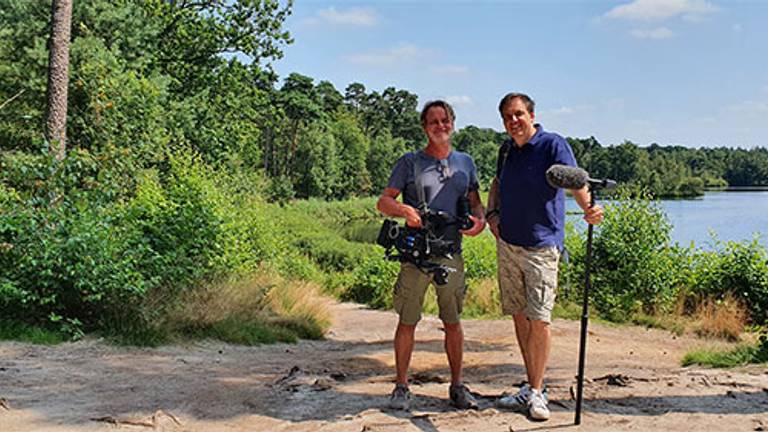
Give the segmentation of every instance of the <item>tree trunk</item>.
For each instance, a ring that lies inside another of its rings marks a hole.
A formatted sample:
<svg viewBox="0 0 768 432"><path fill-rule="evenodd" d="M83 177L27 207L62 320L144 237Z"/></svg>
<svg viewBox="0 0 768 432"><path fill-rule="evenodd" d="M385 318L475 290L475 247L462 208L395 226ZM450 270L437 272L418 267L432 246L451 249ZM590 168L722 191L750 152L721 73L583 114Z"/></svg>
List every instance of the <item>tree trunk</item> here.
<svg viewBox="0 0 768 432"><path fill-rule="evenodd" d="M48 80L47 89L47 104L46 137L52 146L57 146L50 150L55 152L58 160L64 159L66 147L66 130L68 86L69 47L71 28L72 0L52 0L52 21L50 41Z"/></svg>

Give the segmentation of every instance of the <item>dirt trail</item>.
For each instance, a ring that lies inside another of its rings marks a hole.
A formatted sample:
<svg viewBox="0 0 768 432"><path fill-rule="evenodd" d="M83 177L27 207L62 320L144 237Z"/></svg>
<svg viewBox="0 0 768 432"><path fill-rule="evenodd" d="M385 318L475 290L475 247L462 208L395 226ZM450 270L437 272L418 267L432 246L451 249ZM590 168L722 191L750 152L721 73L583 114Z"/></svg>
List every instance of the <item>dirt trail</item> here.
<svg viewBox="0 0 768 432"><path fill-rule="evenodd" d="M385 408L393 377L391 340L396 318L391 312L372 311L351 303L333 305L335 321L327 340L246 348L212 342L148 349L114 347L95 340L48 347L9 342L0 343L0 432L35 431L303 431L533 431L554 430L615 431L619 430L690 431L741 431L768 430L768 370L756 367L726 370L678 367L682 354L701 341L645 328L590 325L584 412L581 427L572 426L574 403L569 393L576 374L579 322L556 320L553 324L554 345L548 379L553 417L546 423L531 422L524 415L493 409L493 400L522 379L521 359L514 341L512 321L465 321L465 373L468 386L480 396L481 410L466 412L455 411L447 404L447 363L442 348L442 333L438 319L427 316L419 326L412 370L418 379L411 387L416 396L411 413L394 412Z"/></svg>

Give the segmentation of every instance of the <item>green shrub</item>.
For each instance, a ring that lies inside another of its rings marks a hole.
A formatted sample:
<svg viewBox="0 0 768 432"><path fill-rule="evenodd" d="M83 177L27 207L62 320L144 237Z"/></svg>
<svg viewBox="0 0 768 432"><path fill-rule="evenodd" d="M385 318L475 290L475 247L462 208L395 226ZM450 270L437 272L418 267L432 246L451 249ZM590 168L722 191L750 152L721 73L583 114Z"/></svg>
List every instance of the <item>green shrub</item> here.
<svg viewBox="0 0 768 432"><path fill-rule="evenodd" d="M279 203L283 203L293 198L295 194L290 178L286 176L280 176L271 179L270 183L265 192L270 201Z"/></svg>
<svg viewBox="0 0 768 432"><path fill-rule="evenodd" d="M346 225L348 222L361 220L366 221L380 221L381 217L376 207L377 197L369 197L365 198L353 198L341 201L325 201L314 198L305 200L299 200L286 205L286 211L293 211L310 216L315 220L322 224L335 228Z"/></svg>
<svg viewBox="0 0 768 432"><path fill-rule="evenodd" d="M236 178L214 171L191 152L180 151L170 155L164 170L143 170L133 174L135 188L127 192L123 186L112 188L109 183L96 186L105 175L96 160L104 160L85 151L74 151L61 163L49 157L27 158L6 154L1 161L11 175L7 178L21 190L3 185L0 189L0 260L3 270L0 274L0 309L5 317L48 326L77 337L83 331L98 330L135 339L162 337L152 334L151 324L166 306L172 305L178 292L207 279L252 272L263 262L273 261L276 268L320 278L310 262L291 252L279 253L278 228L264 210L269 206L250 194L231 192L241 186L230 183Z"/></svg>
<svg viewBox="0 0 768 432"><path fill-rule="evenodd" d="M138 246L146 250L142 267L148 276L156 281L155 285L169 291L170 296L177 290L212 274L214 270L212 258L222 253L222 249L217 242L224 221L216 209L216 187L212 180L207 178L205 166L191 154L173 155L169 160L169 169L166 174L156 175L149 171L140 176L135 197L127 206L129 217L124 223L137 227L142 233Z"/></svg>
<svg viewBox="0 0 768 432"><path fill-rule="evenodd" d="M381 256L373 256L364 259L353 271L353 281L350 287L341 296L342 300L364 303L377 308L391 308L394 287L400 267L399 263L386 260Z"/></svg>
<svg viewBox="0 0 768 432"><path fill-rule="evenodd" d="M708 296L721 299L728 293L749 307L751 322L764 326L768 317L768 255L765 248L761 246L757 238L751 241L735 242L722 242L713 238L714 251L701 251L696 255L693 266L694 267L690 293L700 299Z"/></svg>
<svg viewBox="0 0 768 432"><path fill-rule="evenodd" d="M14 207L0 214L0 235L9 246L0 253L0 261L4 269L0 281L0 308L5 316L33 323L49 323L76 335L81 325L88 329L96 328L102 321L132 310L149 286L140 272L140 252L131 248L131 240L137 233L129 227L125 228L119 225L121 215L118 208L97 206L85 196L73 195L62 199L54 207Z"/></svg>
<svg viewBox="0 0 768 432"><path fill-rule="evenodd" d="M685 262L689 251L670 247L671 226L657 203L650 200L645 192L624 191L618 195L615 201L605 205L605 221L595 230L593 242L592 283L592 302L601 314L611 319L621 321L636 311L651 313L669 310L676 300L678 291L687 278ZM583 281L583 263L585 252L575 249L571 260L583 261L576 264L581 274L568 273L569 278Z"/></svg>
<svg viewBox="0 0 768 432"><path fill-rule="evenodd" d="M67 339L67 335L57 331L52 331L43 327L30 325L17 321L0 320L0 340L17 340L34 344L49 345L59 344Z"/></svg>
<svg viewBox="0 0 768 432"><path fill-rule="evenodd" d="M285 247L294 249L300 253L309 257L323 270L328 272L337 271L346 271L351 270L358 266L363 258L374 255L374 245L349 241L343 238L339 232L342 226L328 224L319 219L313 218L310 214L297 211L286 211L280 213L283 235L281 239Z"/></svg>
<svg viewBox="0 0 768 432"><path fill-rule="evenodd" d="M496 247L495 239L489 231L475 237L464 237L462 243L462 255L464 259L465 267L465 275L467 279L473 279L494 278L497 274Z"/></svg>
<svg viewBox="0 0 768 432"><path fill-rule="evenodd" d="M558 287L558 300L577 301L581 298L584 285L584 264L586 236L584 232L578 230L572 220L566 220L565 234L565 238L564 242L565 250L561 257L558 276L559 276Z"/></svg>

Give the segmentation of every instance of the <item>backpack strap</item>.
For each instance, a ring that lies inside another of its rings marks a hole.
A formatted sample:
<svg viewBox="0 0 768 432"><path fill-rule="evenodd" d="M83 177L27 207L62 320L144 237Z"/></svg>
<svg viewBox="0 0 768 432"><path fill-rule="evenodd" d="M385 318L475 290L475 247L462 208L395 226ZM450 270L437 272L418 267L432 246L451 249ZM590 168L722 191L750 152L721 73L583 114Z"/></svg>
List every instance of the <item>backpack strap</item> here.
<svg viewBox="0 0 768 432"><path fill-rule="evenodd" d="M506 162L508 156L511 149L511 145L509 140L505 140L501 145L499 151L497 162L496 177L500 178L501 173Z"/></svg>
<svg viewBox="0 0 768 432"><path fill-rule="evenodd" d="M422 177L422 172L421 167L419 161L419 156L417 152L411 152L411 160L413 169L414 181L414 185L416 189L419 200L420 211L427 208L425 193L421 179Z"/></svg>

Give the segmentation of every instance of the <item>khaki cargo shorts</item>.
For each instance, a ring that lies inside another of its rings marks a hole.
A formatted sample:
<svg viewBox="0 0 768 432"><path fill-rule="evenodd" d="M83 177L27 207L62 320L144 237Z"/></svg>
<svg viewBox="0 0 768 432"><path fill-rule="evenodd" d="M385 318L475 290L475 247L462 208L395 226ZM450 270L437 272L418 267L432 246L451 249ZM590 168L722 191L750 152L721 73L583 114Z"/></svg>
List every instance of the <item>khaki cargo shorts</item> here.
<svg viewBox="0 0 768 432"><path fill-rule="evenodd" d="M502 309L503 313L509 315L524 313L529 320L539 320L550 323L556 295L558 278L558 267L560 252L556 246L548 246L540 248L521 247L509 244L502 240L497 240L498 277Z"/></svg>
<svg viewBox="0 0 768 432"><path fill-rule="evenodd" d="M436 290L440 320L450 324L459 322L466 290L463 259L460 254L454 254L452 259L444 258L437 258L429 261L455 269L455 272L450 272L445 285L434 284L432 275L419 269L415 265L405 262L401 264L401 269L396 283L393 301L395 310L400 318L400 323L408 325L415 325L420 321L425 294L430 282L434 285Z"/></svg>

